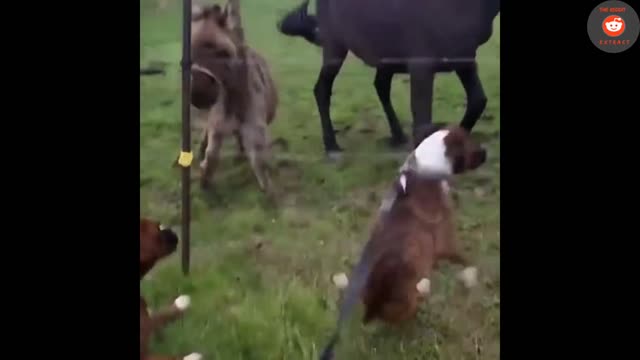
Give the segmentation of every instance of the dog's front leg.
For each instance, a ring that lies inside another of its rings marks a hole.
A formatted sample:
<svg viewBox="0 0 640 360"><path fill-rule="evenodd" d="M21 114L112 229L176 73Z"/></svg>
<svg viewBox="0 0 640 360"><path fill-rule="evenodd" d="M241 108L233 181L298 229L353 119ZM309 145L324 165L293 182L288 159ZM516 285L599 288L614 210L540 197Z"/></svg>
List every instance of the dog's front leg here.
<svg viewBox="0 0 640 360"><path fill-rule="evenodd" d="M183 357L175 356L169 356L153 355L149 355L144 358L144 360L202 360L203 358L202 354L197 353L193 353Z"/></svg>
<svg viewBox="0 0 640 360"><path fill-rule="evenodd" d="M451 262L451 263L462 266L465 268L457 274L458 280L464 283L465 287L470 288L476 286L478 281L477 269L475 266L471 266L467 258L462 255L456 251L449 251L442 256Z"/></svg>
<svg viewBox="0 0 640 360"><path fill-rule="evenodd" d="M176 320L182 316L185 311L189 308L190 304L190 297L187 295L182 295L175 299L174 303L170 306L150 313L151 326L152 332L156 332L160 330L170 323Z"/></svg>

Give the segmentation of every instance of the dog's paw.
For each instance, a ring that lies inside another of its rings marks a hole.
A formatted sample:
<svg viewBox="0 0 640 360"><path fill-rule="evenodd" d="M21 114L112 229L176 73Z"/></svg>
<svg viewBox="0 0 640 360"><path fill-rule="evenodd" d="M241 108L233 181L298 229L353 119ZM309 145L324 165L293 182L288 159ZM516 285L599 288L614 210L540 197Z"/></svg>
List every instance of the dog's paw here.
<svg viewBox="0 0 640 360"><path fill-rule="evenodd" d="M471 288L477 285L478 282L477 275L478 272L476 267L467 267L459 273L459 278L464 284L467 288Z"/></svg>
<svg viewBox="0 0 640 360"><path fill-rule="evenodd" d="M175 299L174 304L180 311L184 311L190 307L191 300L189 295L182 295Z"/></svg>
<svg viewBox="0 0 640 360"><path fill-rule="evenodd" d="M347 277L345 273L339 273L332 276L332 280L335 286L339 289L343 289L347 287L349 282Z"/></svg>
<svg viewBox="0 0 640 360"><path fill-rule="evenodd" d="M183 360L199 360L203 359L203 356L201 354L197 353L191 353L183 358Z"/></svg>
<svg viewBox="0 0 640 360"><path fill-rule="evenodd" d="M430 280L426 278L422 278L416 285L416 288L421 295L426 295L430 293Z"/></svg>

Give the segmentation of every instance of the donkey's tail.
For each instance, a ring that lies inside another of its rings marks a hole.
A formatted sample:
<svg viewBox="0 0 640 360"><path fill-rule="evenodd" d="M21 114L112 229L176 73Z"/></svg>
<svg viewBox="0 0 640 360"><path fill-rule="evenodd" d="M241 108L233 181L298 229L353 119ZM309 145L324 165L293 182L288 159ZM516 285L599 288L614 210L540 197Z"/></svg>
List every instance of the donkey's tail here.
<svg viewBox="0 0 640 360"><path fill-rule="evenodd" d="M278 22L278 28L281 33L288 36L298 36L302 37L311 43L320 46L320 42L318 36L318 26L316 17L308 14L308 6L309 0L305 0L300 5L289 12Z"/></svg>

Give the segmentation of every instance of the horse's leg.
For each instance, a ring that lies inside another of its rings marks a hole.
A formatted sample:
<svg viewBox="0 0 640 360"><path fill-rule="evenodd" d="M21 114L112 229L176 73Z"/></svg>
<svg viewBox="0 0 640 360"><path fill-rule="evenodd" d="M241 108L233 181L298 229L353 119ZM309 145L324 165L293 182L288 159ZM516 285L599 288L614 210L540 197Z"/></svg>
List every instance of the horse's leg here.
<svg viewBox="0 0 640 360"><path fill-rule="evenodd" d="M392 80L393 76L396 72L393 68L384 65L377 68L374 84L377 94L382 105L390 128L391 136L391 145L394 146L405 144L407 139L399 123L397 116L391 103L390 94Z"/></svg>
<svg viewBox="0 0 640 360"><path fill-rule="evenodd" d="M332 87L335 78L339 72L342 65L347 54L347 50L333 46L325 46L323 50L323 64L316 83L314 87L314 93L321 120L323 135L323 139L325 150L331 159L336 157L342 150L337 143L334 130L330 116L330 107Z"/></svg>
<svg viewBox="0 0 640 360"><path fill-rule="evenodd" d="M462 120L460 126L470 132L486 107L487 98L484 92L482 84L478 74L477 65L474 63L472 67L464 68L457 70L456 73L462 84L466 93L467 101L466 110Z"/></svg>
<svg viewBox="0 0 640 360"><path fill-rule="evenodd" d="M413 64L409 67L410 79L411 107L413 118L413 139L414 145L418 144L417 134L420 128L431 125L432 121L432 113L433 91L435 72L434 68L429 64L421 63Z"/></svg>

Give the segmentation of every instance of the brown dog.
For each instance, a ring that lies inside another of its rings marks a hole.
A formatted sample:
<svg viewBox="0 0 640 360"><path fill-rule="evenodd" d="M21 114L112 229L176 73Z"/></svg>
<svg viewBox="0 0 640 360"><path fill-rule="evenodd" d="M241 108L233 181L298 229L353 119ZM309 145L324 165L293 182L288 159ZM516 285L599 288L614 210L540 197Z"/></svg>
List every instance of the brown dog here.
<svg viewBox="0 0 640 360"><path fill-rule="evenodd" d="M460 253L456 243L454 216L447 183L450 176L476 169L486 161L486 151L469 138L465 130L458 127L447 127L435 126L427 133L403 166L401 172L389 196L385 198L371 236L365 248L360 262L354 271L351 285L344 274L334 275L334 282L341 288L349 285L340 311L339 326L354 304L356 299L361 297L365 306L364 323L377 319L392 324L397 324L411 318L416 314L420 299L429 294L432 273L440 260L446 260L465 267L459 276L468 288L477 283L477 271ZM320 359L330 359L337 337L336 333Z"/></svg>
<svg viewBox="0 0 640 360"><path fill-rule="evenodd" d="M169 323L179 318L190 305L190 298L186 295L182 295L176 299L172 305L166 308L151 314L143 297L140 295L140 360L201 360L202 356L197 353L193 353L184 357L178 357L150 355L148 352L148 347L151 335ZM155 264L160 260L173 253L176 249L178 241L177 235L171 229L163 229L159 223L151 220L142 218L140 222L140 280L142 280L145 274L152 269Z"/></svg>
<svg viewBox="0 0 640 360"><path fill-rule="evenodd" d="M237 1L232 1L222 8L218 5L196 5L192 7L191 48L193 62L191 91L192 103L206 118L206 125L200 151L202 176L200 185L207 187L216 170L223 141L231 135L235 136L239 148L240 158L246 155L262 191L269 192L271 185L270 176L268 126L274 121L278 100L277 90L266 60L257 52L245 44L242 28L240 24L239 5Z"/></svg>

